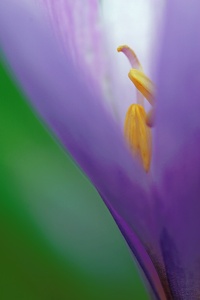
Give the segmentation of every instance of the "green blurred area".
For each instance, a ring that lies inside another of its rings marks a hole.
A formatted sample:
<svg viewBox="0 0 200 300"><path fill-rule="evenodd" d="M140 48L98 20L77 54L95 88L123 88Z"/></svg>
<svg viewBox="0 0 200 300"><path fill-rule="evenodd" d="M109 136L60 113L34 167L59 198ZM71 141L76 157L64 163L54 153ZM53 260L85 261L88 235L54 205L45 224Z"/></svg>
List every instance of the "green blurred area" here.
<svg viewBox="0 0 200 300"><path fill-rule="evenodd" d="M12 300L87 299L148 299L144 286L141 281L128 247L103 202L93 187L70 158L53 138L42 123L35 115L5 69L3 60L1 58L0 63L0 205L0 300Z"/></svg>

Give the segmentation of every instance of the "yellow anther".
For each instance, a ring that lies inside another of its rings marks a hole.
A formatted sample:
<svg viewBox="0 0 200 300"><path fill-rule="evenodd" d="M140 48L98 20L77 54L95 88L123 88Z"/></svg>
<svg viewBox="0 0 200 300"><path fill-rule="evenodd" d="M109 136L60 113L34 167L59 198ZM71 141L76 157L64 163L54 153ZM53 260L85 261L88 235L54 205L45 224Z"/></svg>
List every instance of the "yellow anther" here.
<svg viewBox="0 0 200 300"><path fill-rule="evenodd" d="M151 158L152 147L151 142L151 132L150 128L146 125L146 113L144 109L141 105L136 104L132 104L129 108L126 115L124 127L124 133L133 154L137 156L141 161L146 172L148 172L150 166Z"/></svg>
<svg viewBox="0 0 200 300"><path fill-rule="evenodd" d="M133 82L135 86L149 102L152 106L153 105L154 99L154 87L152 81L142 72L136 69L131 69L128 75L131 81Z"/></svg>

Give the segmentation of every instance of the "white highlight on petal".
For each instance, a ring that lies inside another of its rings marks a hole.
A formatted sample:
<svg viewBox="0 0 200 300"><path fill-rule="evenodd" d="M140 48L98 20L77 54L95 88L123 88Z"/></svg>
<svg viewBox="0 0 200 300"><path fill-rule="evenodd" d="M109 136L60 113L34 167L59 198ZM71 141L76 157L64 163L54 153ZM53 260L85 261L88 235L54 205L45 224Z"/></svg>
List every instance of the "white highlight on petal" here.
<svg viewBox="0 0 200 300"><path fill-rule="evenodd" d="M110 57L112 71L113 101L115 101L116 111L118 111L118 117L123 124L124 117L130 104L135 102L136 95L131 83L127 79L127 75L130 69L130 64L124 58L119 56L115 49L122 44L127 44L134 50L140 61L146 74L151 78L152 56L157 46L155 42L156 41L156 37L159 33L160 24L162 20L162 16L165 0L134 0L130 1L116 0L102 0L102 15L105 27L105 33L107 37L108 45L108 54ZM146 110L150 109L147 105Z"/></svg>

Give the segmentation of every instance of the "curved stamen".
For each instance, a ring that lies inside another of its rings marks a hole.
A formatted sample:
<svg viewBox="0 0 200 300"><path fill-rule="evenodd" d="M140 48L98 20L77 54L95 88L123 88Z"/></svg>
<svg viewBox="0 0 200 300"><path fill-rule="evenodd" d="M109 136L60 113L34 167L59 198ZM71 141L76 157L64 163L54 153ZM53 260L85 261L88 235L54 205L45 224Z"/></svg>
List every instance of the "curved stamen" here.
<svg viewBox="0 0 200 300"><path fill-rule="evenodd" d="M152 82L144 73L141 65L136 55L132 49L126 45L122 45L117 48L117 52L123 52L127 57L132 67L132 68L128 74L129 77L135 86L137 90L137 104L130 105L128 110L126 114L124 126L124 133L130 148L133 154L138 157L142 164L145 171L148 172L150 167L152 152L152 140L151 131L150 127L153 125L154 113L153 108L147 115L144 108L144 106L139 104L143 103L144 97L148 100L151 105L155 104L154 103L154 86Z"/></svg>
<svg viewBox="0 0 200 300"><path fill-rule="evenodd" d="M143 70L138 58L135 53L129 46L125 45L122 45L117 48L118 53L119 52L122 52L128 59L130 63L132 68L137 69L141 71ZM137 88L136 90L137 96L137 100L136 102L141 105L144 106L144 98L140 91Z"/></svg>
<svg viewBox="0 0 200 300"><path fill-rule="evenodd" d="M142 67L135 53L131 48L126 45L122 45L117 48L118 53L119 52L123 52L126 56L128 59L130 63L132 68L137 69L142 71Z"/></svg>

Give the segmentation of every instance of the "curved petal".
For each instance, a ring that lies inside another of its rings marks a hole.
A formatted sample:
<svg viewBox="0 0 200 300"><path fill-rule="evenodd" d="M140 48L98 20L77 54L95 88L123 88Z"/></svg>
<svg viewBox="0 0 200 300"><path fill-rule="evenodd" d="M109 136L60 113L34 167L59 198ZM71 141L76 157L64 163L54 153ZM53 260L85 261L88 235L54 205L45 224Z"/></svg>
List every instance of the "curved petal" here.
<svg viewBox="0 0 200 300"><path fill-rule="evenodd" d="M127 242L127 243L132 251L132 252L137 260L141 272L148 287L150 294L153 294L153 299L167 300L166 296L168 291L168 286L164 286L162 282L162 285L157 270L152 262L151 257L136 235L135 234L130 225L129 226L112 207L107 204L107 206L109 209L119 228ZM107 203L106 199L104 202Z"/></svg>
<svg viewBox="0 0 200 300"><path fill-rule="evenodd" d="M55 42L47 31L45 25L38 16L32 14L26 5L19 7L15 0L1 0L0 5L0 38L2 46L12 67L30 99L41 115L60 139L65 148L67 148L100 192L111 212L117 211L119 218L114 217L124 231L126 236L131 239L129 230L123 224L123 219L131 229L142 241L153 245L154 239L154 221L151 217L151 211L149 199L149 188L147 176L138 163L133 159L126 146L122 135L117 126L102 106L102 102L98 95L94 98L95 93L91 93L85 86L83 81L75 70L69 56L62 56ZM149 268L145 263L144 268ZM9 23L12 18L12 25Z"/></svg>
<svg viewBox="0 0 200 300"><path fill-rule="evenodd" d="M189 143L186 144L183 151L176 154L170 165L166 169L164 175L160 183L161 194L160 195L161 199L165 204L161 213L162 219L160 237L160 243L169 284L172 294L175 299L199 299L200 279L200 270L199 266L200 258L200 239L199 235L200 221L199 217L200 213L200 153L199 149L200 145L200 135L190 139Z"/></svg>
<svg viewBox="0 0 200 300"><path fill-rule="evenodd" d="M198 234L200 225L199 217L200 213L200 171L200 157L199 153L200 143L200 46L199 30L200 22L199 16L200 4L199 0L184 1L178 0L168 1L167 9L166 23L159 67L157 76L158 80L157 86L158 90L155 132L155 149L153 162L155 178L161 203L160 218L158 222L161 229L160 235L162 240L160 241L170 285L175 299L195 299L199 298L200 278L199 266L200 256L200 239Z"/></svg>
<svg viewBox="0 0 200 300"><path fill-rule="evenodd" d="M118 199L122 198L119 211L123 211L127 200L127 205L126 210L133 205L133 200L127 195L134 189L129 190L132 182L135 187L135 194L141 198L143 202L148 198L148 186L145 174L142 169L132 158L126 148L125 142L123 137L117 126L103 108L98 94L92 93L86 88L78 73L74 68L69 57L63 57L51 36L44 29L44 24L39 23L39 18L36 19L32 13L26 10L27 7L21 7L15 11L9 4L1 5L1 30L0 32L2 45L12 67L15 71L25 90L30 97L32 102L37 109L50 126L59 137L63 144L73 155L92 180L96 187L102 192L103 196L107 193L107 197L114 192ZM11 18L18 24L17 31L15 26L6 26L7 21ZM144 203L139 202L137 203L138 211L145 213ZM16 3L11 0L10 3ZM121 184L115 185L121 181Z"/></svg>

